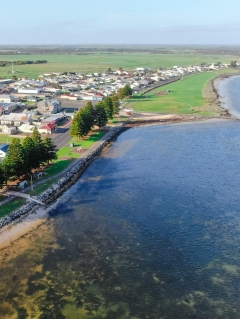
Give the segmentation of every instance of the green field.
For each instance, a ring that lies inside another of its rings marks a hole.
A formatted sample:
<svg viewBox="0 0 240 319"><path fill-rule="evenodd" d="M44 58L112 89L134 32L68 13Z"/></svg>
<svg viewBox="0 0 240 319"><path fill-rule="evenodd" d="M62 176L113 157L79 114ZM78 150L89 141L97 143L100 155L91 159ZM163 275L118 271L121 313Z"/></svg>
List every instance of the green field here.
<svg viewBox="0 0 240 319"><path fill-rule="evenodd" d="M140 52L128 52L130 53L122 52L111 53L107 52L94 52L86 55L68 54L50 54L28 55L1 55L0 60L4 61L31 60L46 60L49 62L45 64L16 65L13 69L19 71L18 76L27 76L31 78L36 78L41 74L51 72L95 72L103 72L110 68L116 71L120 67L126 70L130 70L137 67L144 67L157 68L161 67L166 68L172 67L175 65L183 66L198 65L203 62L210 63L218 63L216 62L228 63L233 60L238 60L238 56L228 55L217 55L202 54L198 52L183 52L167 54ZM0 68L0 77L11 77L11 75L6 72L11 71L11 66L9 66Z"/></svg>
<svg viewBox="0 0 240 319"><path fill-rule="evenodd" d="M216 72L210 72L206 73L200 73L193 75L188 76L179 81L163 86L143 95L136 95L131 98L129 102L128 106L133 108L136 111L154 112L165 113L171 113L190 114L195 112L194 108L197 107L204 106L206 102L203 97L202 90L208 81L216 77L220 73ZM168 95L158 95L157 92L163 89L166 93L168 90L172 91L166 94ZM204 115L210 115L209 113Z"/></svg>
<svg viewBox="0 0 240 319"><path fill-rule="evenodd" d="M14 136L9 136L5 134L0 134L0 144L9 144L11 143L13 138L17 138L21 139L23 137L16 136L18 135Z"/></svg>

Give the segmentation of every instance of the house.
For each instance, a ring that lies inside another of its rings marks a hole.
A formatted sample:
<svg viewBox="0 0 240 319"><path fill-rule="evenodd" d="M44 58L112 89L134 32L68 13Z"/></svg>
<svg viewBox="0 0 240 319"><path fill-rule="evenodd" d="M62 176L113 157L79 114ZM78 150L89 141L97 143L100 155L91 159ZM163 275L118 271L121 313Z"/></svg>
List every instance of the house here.
<svg viewBox="0 0 240 319"><path fill-rule="evenodd" d="M5 125L1 125L0 123L0 131L3 133L5 133L9 135L12 135L17 133L17 128L13 126Z"/></svg>
<svg viewBox="0 0 240 319"><path fill-rule="evenodd" d="M28 96L27 99L27 101L33 102L37 102L41 99L37 96Z"/></svg>
<svg viewBox="0 0 240 319"><path fill-rule="evenodd" d="M42 114L54 114L60 111L61 111L62 107L61 106L61 102L60 102L55 99L48 99L50 100L39 101L37 105L37 110Z"/></svg>
<svg viewBox="0 0 240 319"><path fill-rule="evenodd" d="M18 91L18 93L27 94L39 94L41 90L38 88L19 88Z"/></svg>
<svg viewBox="0 0 240 319"><path fill-rule="evenodd" d="M28 183L25 179L24 181L20 182L19 181L18 187L21 188L25 188Z"/></svg>
<svg viewBox="0 0 240 319"><path fill-rule="evenodd" d="M18 131L25 133L33 133L35 126L33 125L23 124L18 127Z"/></svg>
<svg viewBox="0 0 240 319"><path fill-rule="evenodd" d="M0 122L2 125L5 124L9 124L13 126L20 126L22 124L31 124L32 122L31 116L24 115L20 113L9 113L11 114L7 114L0 116Z"/></svg>
<svg viewBox="0 0 240 319"><path fill-rule="evenodd" d="M0 144L0 162L5 158L9 147L9 144Z"/></svg>
<svg viewBox="0 0 240 319"><path fill-rule="evenodd" d="M0 106L2 109L3 111L1 112L6 114L12 112L12 111L17 109L17 103L13 102L7 103L9 102L0 102Z"/></svg>
<svg viewBox="0 0 240 319"><path fill-rule="evenodd" d="M13 82L13 80L11 79L0 79L0 84L9 84Z"/></svg>
<svg viewBox="0 0 240 319"><path fill-rule="evenodd" d="M5 94L0 94L0 102L8 103L15 102L15 99L13 95Z"/></svg>
<svg viewBox="0 0 240 319"><path fill-rule="evenodd" d="M39 133L43 133L50 134L54 133L57 127L57 125L55 123L51 122L52 123L47 123L43 125L38 128Z"/></svg>
<svg viewBox="0 0 240 319"><path fill-rule="evenodd" d="M33 174L33 178L38 179L42 177L43 176L42 172L36 172Z"/></svg>

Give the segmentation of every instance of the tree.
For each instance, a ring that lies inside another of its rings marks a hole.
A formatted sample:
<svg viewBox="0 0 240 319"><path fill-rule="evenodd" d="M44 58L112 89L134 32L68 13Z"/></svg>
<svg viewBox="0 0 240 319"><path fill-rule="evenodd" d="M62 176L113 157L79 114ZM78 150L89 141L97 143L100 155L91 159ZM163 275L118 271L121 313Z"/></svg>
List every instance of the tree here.
<svg viewBox="0 0 240 319"><path fill-rule="evenodd" d="M132 90L129 84L126 84L124 88L123 87L124 96L126 97L127 96L131 96L132 94Z"/></svg>
<svg viewBox="0 0 240 319"><path fill-rule="evenodd" d="M132 94L132 90L129 84L126 84L124 87L119 89L117 94L119 99L122 99L128 96L131 96Z"/></svg>
<svg viewBox="0 0 240 319"><path fill-rule="evenodd" d="M237 61L231 61L230 63L230 67L237 67Z"/></svg>
<svg viewBox="0 0 240 319"><path fill-rule="evenodd" d="M5 182L7 185L7 182L12 175L12 172L11 167L8 161L5 160L6 158L2 161L1 166L1 172L3 176Z"/></svg>
<svg viewBox="0 0 240 319"><path fill-rule="evenodd" d="M18 138L14 138L9 146L7 154L3 161L1 166L6 177L7 178L14 176L17 176L19 179L21 175L22 175L26 173L25 162L25 155L23 147L21 144L20 140Z"/></svg>
<svg viewBox="0 0 240 319"><path fill-rule="evenodd" d="M82 136L82 132L80 126L81 115L80 114L80 109L75 115L73 121L70 131L70 135L74 137L80 138Z"/></svg>
<svg viewBox="0 0 240 319"><path fill-rule="evenodd" d="M88 134L90 130L90 126L89 122L90 122L88 110L84 109L86 108L84 107L76 113L76 115L74 118L72 126L70 132L71 136L74 136L78 138L78 139Z"/></svg>
<svg viewBox="0 0 240 319"><path fill-rule="evenodd" d="M104 104L103 106L103 102L98 102L100 103L97 103L94 109L94 119L95 123L99 128L100 130L100 127L105 126L108 121L108 118L106 110Z"/></svg>
<svg viewBox="0 0 240 319"><path fill-rule="evenodd" d="M56 155L57 148L55 144L53 142L51 138L47 137L46 137L43 142L44 148L44 161L47 161L48 165L50 160L51 161L58 159L57 158L57 153Z"/></svg>
<svg viewBox="0 0 240 319"><path fill-rule="evenodd" d="M4 174L2 169L0 165L0 187L1 189L5 181Z"/></svg>
<svg viewBox="0 0 240 319"><path fill-rule="evenodd" d="M119 88L118 92L117 93L119 99L123 99L125 97L124 94L124 89L123 88Z"/></svg>
<svg viewBox="0 0 240 319"><path fill-rule="evenodd" d="M107 113L108 119L112 119L113 117L113 106L112 99L108 96L103 100L103 104Z"/></svg>
<svg viewBox="0 0 240 319"><path fill-rule="evenodd" d="M120 109L120 104L119 99L117 95L117 94L114 93L111 97L112 102L113 106L113 114L118 114Z"/></svg>
<svg viewBox="0 0 240 319"><path fill-rule="evenodd" d="M31 137L27 136L23 141L23 146L25 158L25 162L24 160L26 172L29 174L32 174L32 169L35 169L40 167L40 159L38 155L38 149L36 149L35 143Z"/></svg>
<svg viewBox="0 0 240 319"><path fill-rule="evenodd" d="M33 143L34 141L35 150L37 154L39 162L39 165L43 163L44 163L44 148L43 141L41 137L41 135L36 127L35 127L33 131L32 137Z"/></svg>
<svg viewBox="0 0 240 319"><path fill-rule="evenodd" d="M94 110L93 105L91 101L89 101L84 108L84 112L86 113L86 123L85 123L89 130L90 131L91 131L93 126L94 126Z"/></svg>

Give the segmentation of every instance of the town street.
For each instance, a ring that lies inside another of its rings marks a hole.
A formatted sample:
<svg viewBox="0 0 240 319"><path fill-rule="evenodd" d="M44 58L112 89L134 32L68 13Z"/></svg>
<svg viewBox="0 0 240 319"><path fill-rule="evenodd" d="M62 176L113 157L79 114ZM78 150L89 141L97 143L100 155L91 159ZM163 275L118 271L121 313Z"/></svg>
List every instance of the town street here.
<svg viewBox="0 0 240 319"><path fill-rule="evenodd" d="M59 149L64 146L70 141L72 137L70 135L70 127L69 127L71 123L68 123L70 124L66 127L62 128L57 128L56 132L53 134L52 135L52 141L54 142L58 149Z"/></svg>

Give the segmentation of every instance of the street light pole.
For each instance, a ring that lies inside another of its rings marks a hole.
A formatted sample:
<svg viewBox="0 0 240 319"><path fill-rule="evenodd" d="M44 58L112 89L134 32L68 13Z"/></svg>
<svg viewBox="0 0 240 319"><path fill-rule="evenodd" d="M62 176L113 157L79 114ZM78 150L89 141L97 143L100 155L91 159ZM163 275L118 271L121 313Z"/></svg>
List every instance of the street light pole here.
<svg viewBox="0 0 240 319"><path fill-rule="evenodd" d="M31 192L33 189L32 176L32 174L29 174L31 179Z"/></svg>

